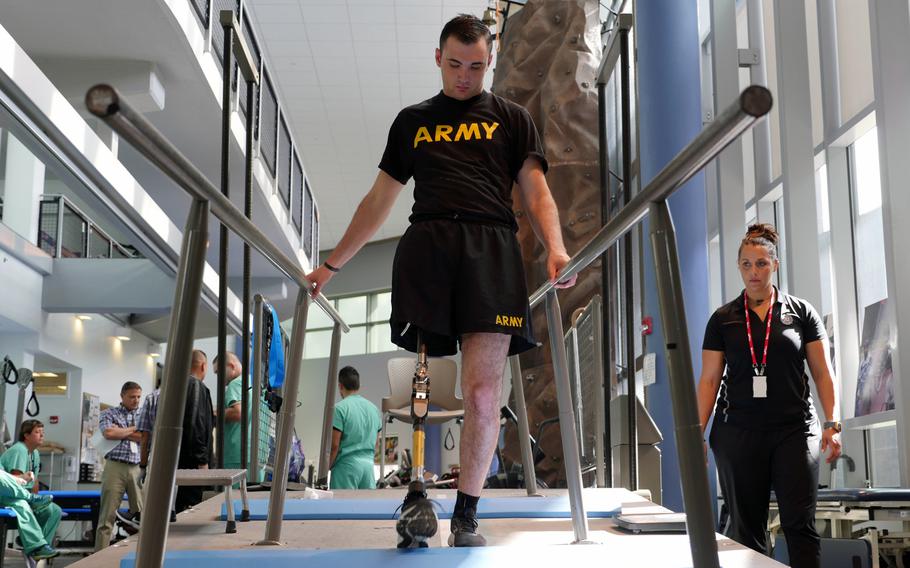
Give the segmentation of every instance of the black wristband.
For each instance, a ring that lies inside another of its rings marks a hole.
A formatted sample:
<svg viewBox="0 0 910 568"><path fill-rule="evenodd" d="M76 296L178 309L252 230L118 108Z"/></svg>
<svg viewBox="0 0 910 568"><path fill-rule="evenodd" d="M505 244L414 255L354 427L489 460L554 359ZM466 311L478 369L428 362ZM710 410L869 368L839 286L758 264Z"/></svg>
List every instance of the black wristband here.
<svg viewBox="0 0 910 568"><path fill-rule="evenodd" d="M332 265L326 261L324 261L323 264L328 270L334 273L336 273L340 272L340 268L336 267Z"/></svg>

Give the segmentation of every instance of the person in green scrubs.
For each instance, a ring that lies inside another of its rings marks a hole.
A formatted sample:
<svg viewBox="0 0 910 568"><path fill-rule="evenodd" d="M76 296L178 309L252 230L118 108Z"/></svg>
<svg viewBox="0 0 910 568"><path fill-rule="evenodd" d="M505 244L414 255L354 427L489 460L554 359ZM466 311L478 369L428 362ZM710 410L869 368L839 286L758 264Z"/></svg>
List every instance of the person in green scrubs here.
<svg viewBox="0 0 910 568"><path fill-rule="evenodd" d="M360 384L359 373L352 367L346 366L339 373L339 391L342 399L335 407L333 419L330 489L375 489L374 456L381 427L381 417L377 407L359 394Z"/></svg>
<svg viewBox="0 0 910 568"><path fill-rule="evenodd" d="M224 445L223 468L228 469L241 469L241 430L240 426L241 416L242 378L243 369L239 359L234 352L226 352L225 363L226 377L221 379L227 383L225 388L224 439ZM213 364L217 373L218 365L218 357L213 358Z"/></svg>
<svg viewBox="0 0 910 568"><path fill-rule="evenodd" d="M18 529L23 547L27 555L37 560L51 558L59 553L51 546L62 516L62 509L52 502L50 495L38 495L39 486L37 476L40 470L40 457L37 448L44 442L44 424L38 420L26 420L21 424L19 441L0 456L0 467L3 471L0 475L0 506L9 507L17 513Z"/></svg>

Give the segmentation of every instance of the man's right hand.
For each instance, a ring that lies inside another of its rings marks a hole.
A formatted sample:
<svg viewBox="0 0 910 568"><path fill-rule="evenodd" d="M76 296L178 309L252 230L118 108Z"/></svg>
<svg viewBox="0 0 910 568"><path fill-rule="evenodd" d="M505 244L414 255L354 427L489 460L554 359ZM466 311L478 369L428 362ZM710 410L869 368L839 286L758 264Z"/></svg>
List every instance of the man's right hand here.
<svg viewBox="0 0 910 568"><path fill-rule="evenodd" d="M312 285L310 292L312 297L316 297L321 291L324 285L334 276L334 272L327 269L323 264L319 266L305 277Z"/></svg>

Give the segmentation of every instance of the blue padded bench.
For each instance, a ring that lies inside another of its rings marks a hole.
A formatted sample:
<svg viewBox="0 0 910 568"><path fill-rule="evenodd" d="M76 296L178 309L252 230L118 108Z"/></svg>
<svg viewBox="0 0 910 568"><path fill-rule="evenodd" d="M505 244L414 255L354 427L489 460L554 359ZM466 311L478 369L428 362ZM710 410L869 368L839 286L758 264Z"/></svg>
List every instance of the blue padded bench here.
<svg viewBox="0 0 910 568"><path fill-rule="evenodd" d="M3 567L3 557L5 556L4 552L6 552L6 530L13 529L20 527L16 520L16 511L14 511L5 507L0 507L0 567Z"/></svg>
<svg viewBox="0 0 910 568"><path fill-rule="evenodd" d="M0 508L0 568L2 568L4 560L7 543L7 530L18 528L16 513L11 509L3 507L4 508Z"/></svg>

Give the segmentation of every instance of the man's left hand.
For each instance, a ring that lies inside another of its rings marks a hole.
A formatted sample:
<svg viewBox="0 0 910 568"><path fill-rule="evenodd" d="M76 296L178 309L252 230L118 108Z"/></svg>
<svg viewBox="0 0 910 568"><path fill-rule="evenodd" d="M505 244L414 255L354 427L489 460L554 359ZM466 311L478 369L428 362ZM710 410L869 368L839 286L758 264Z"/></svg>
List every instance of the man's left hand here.
<svg viewBox="0 0 910 568"><path fill-rule="evenodd" d="M569 262L571 258L565 251L555 251L548 254L547 265L548 276L551 282L554 282L555 288L568 288L573 286L578 276L574 275L565 281L556 282L559 273Z"/></svg>
<svg viewBox="0 0 910 568"><path fill-rule="evenodd" d="M825 461L830 464L836 460L841 454L841 449L840 434L836 432L833 428L823 429L822 435L821 450L823 454L828 448L832 449L830 454Z"/></svg>

